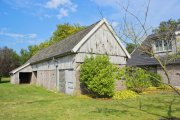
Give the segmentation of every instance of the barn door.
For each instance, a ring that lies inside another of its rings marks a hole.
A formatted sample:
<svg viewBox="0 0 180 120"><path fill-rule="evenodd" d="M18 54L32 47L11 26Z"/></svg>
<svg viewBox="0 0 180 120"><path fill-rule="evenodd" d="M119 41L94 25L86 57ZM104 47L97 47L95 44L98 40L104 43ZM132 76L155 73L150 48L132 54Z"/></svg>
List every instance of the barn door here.
<svg viewBox="0 0 180 120"><path fill-rule="evenodd" d="M66 93L68 94L72 94L74 92L75 84L75 75L73 70L66 70Z"/></svg>
<svg viewBox="0 0 180 120"><path fill-rule="evenodd" d="M66 85L65 78L65 70L60 70L59 73L59 90L60 92L64 92L65 94L65 85L66 87L65 83Z"/></svg>
<svg viewBox="0 0 180 120"><path fill-rule="evenodd" d="M69 94L72 94L74 92L75 84L75 75L73 70L60 70L59 73L59 91L62 92Z"/></svg>

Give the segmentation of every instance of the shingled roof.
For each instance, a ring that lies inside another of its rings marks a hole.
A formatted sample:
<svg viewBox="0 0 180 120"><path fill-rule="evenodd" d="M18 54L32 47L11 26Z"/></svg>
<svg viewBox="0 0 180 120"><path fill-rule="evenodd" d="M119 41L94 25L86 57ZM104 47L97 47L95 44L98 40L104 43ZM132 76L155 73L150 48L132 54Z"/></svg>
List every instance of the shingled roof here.
<svg viewBox="0 0 180 120"><path fill-rule="evenodd" d="M155 58L152 57L145 53L141 50L138 48L131 54L131 59L128 59L127 64L129 66L136 66L151 65L158 65L158 63L155 59Z"/></svg>
<svg viewBox="0 0 180 120"><path fill-rule="evenodd" d="M53 57L58 56L65 54L71 53L73 48L90 32L100 21L96 22L96 23L91 25L80 31L62 40L48 47L41 50L37 53L31 58L30 59L29 61L28 59L28 63L33 63L44 60L44 59L48 59Z"/></svg>
<svg viewBox="0 0 180 120"><path fill-rule="evenodd" d="M157 60L141 50L140 47L136 49L135 49L133 53L131 55L131 59L128 59L127 62L127 66L146 66L155 65L159 65L158 61ZM180 60L179 58L175 60L168 64L180 64Z"/></svg>
<svg viewBox="0 0 180 120"><path fill-rule="evenodd" d="M131 59L128 59L127 61L127 65L130 66L143 66L148 65L146 66L155 65L159 65L158 61L154 58L141 50L141 48L139 47L135 49L131 55ZM158 39L157 35L155 34L151 34L153 35L148 36L146 40L142 42L142 46L143 45L146 47L150 47L152 43L151 41L152 39L154 40ZM179 58L175 60L168 64L180 64L180 60ZM164 35L164 33L161 34Z"/></svg>

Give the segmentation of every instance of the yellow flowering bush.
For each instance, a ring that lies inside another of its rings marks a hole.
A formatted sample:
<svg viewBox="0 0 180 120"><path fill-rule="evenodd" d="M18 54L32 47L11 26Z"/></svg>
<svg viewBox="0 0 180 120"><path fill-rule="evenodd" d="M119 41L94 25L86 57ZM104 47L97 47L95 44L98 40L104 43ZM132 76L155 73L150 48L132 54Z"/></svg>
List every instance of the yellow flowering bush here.
<svg viewBox="0 0 180 120"><path fill-rule="evenodd" d="M124 99L135 98L139 95L135 92L130 90L123 90L121 91L116 91L113 97L113 99Z"/></svg>
<svg viewBox="0 0 180 120"><path fill-rule="evenodd" d="M148 91L152 91L157 90L157 87L149 87L145 90Z"/></svg>

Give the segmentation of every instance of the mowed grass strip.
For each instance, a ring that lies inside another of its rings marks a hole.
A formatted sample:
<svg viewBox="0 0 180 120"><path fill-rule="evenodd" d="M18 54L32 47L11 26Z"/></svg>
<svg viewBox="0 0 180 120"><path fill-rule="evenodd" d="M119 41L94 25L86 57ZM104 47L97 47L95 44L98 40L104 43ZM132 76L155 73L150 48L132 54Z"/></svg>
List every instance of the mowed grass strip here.
<svg viewBox="0 0 180 120"><path fill-rule="evenodd" d="M13 85L9 83L7 80L0 83L0 119L5 120L33 120L31 119L38 120L136 120L134 119L143 120L155 120L165 118L180 118L180 98L178 95L171 93L163 93L144 95L139 96L138 98L125 100L118 100L88 99L84 99L74 96L65 95L61 93L55 93L47 90L43 88L32 85Z"/></svg>

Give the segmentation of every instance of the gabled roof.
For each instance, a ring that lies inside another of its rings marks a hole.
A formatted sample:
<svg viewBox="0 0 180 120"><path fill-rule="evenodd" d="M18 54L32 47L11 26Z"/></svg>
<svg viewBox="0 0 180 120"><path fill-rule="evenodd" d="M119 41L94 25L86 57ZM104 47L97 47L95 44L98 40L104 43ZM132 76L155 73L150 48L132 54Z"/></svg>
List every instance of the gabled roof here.
<svg viewBox="0 0 180 120"><path fill-rule="evenodd" d="M35 63L43 60L48 59L59 56L66 54L76 53L79 49L88 39L101 25L105 23L118 42L120 46L123 50L129 59L130 57L130 55L129 54L122 44L112 28L105 19L101 19L103 20L96 22L97 23L91 25L84 29L79 32L76 33L68 37L63 40L52 45L47 48L43 49L33 56L28 62L31 63Z"/></svg>
<svg viewBox="0 0 180 120"><path fill-rule="evenodd" d="M13 74L28 66L30 65L30 63L26 63L21 66L11 71L10 74L12 73Z"/></svg>

